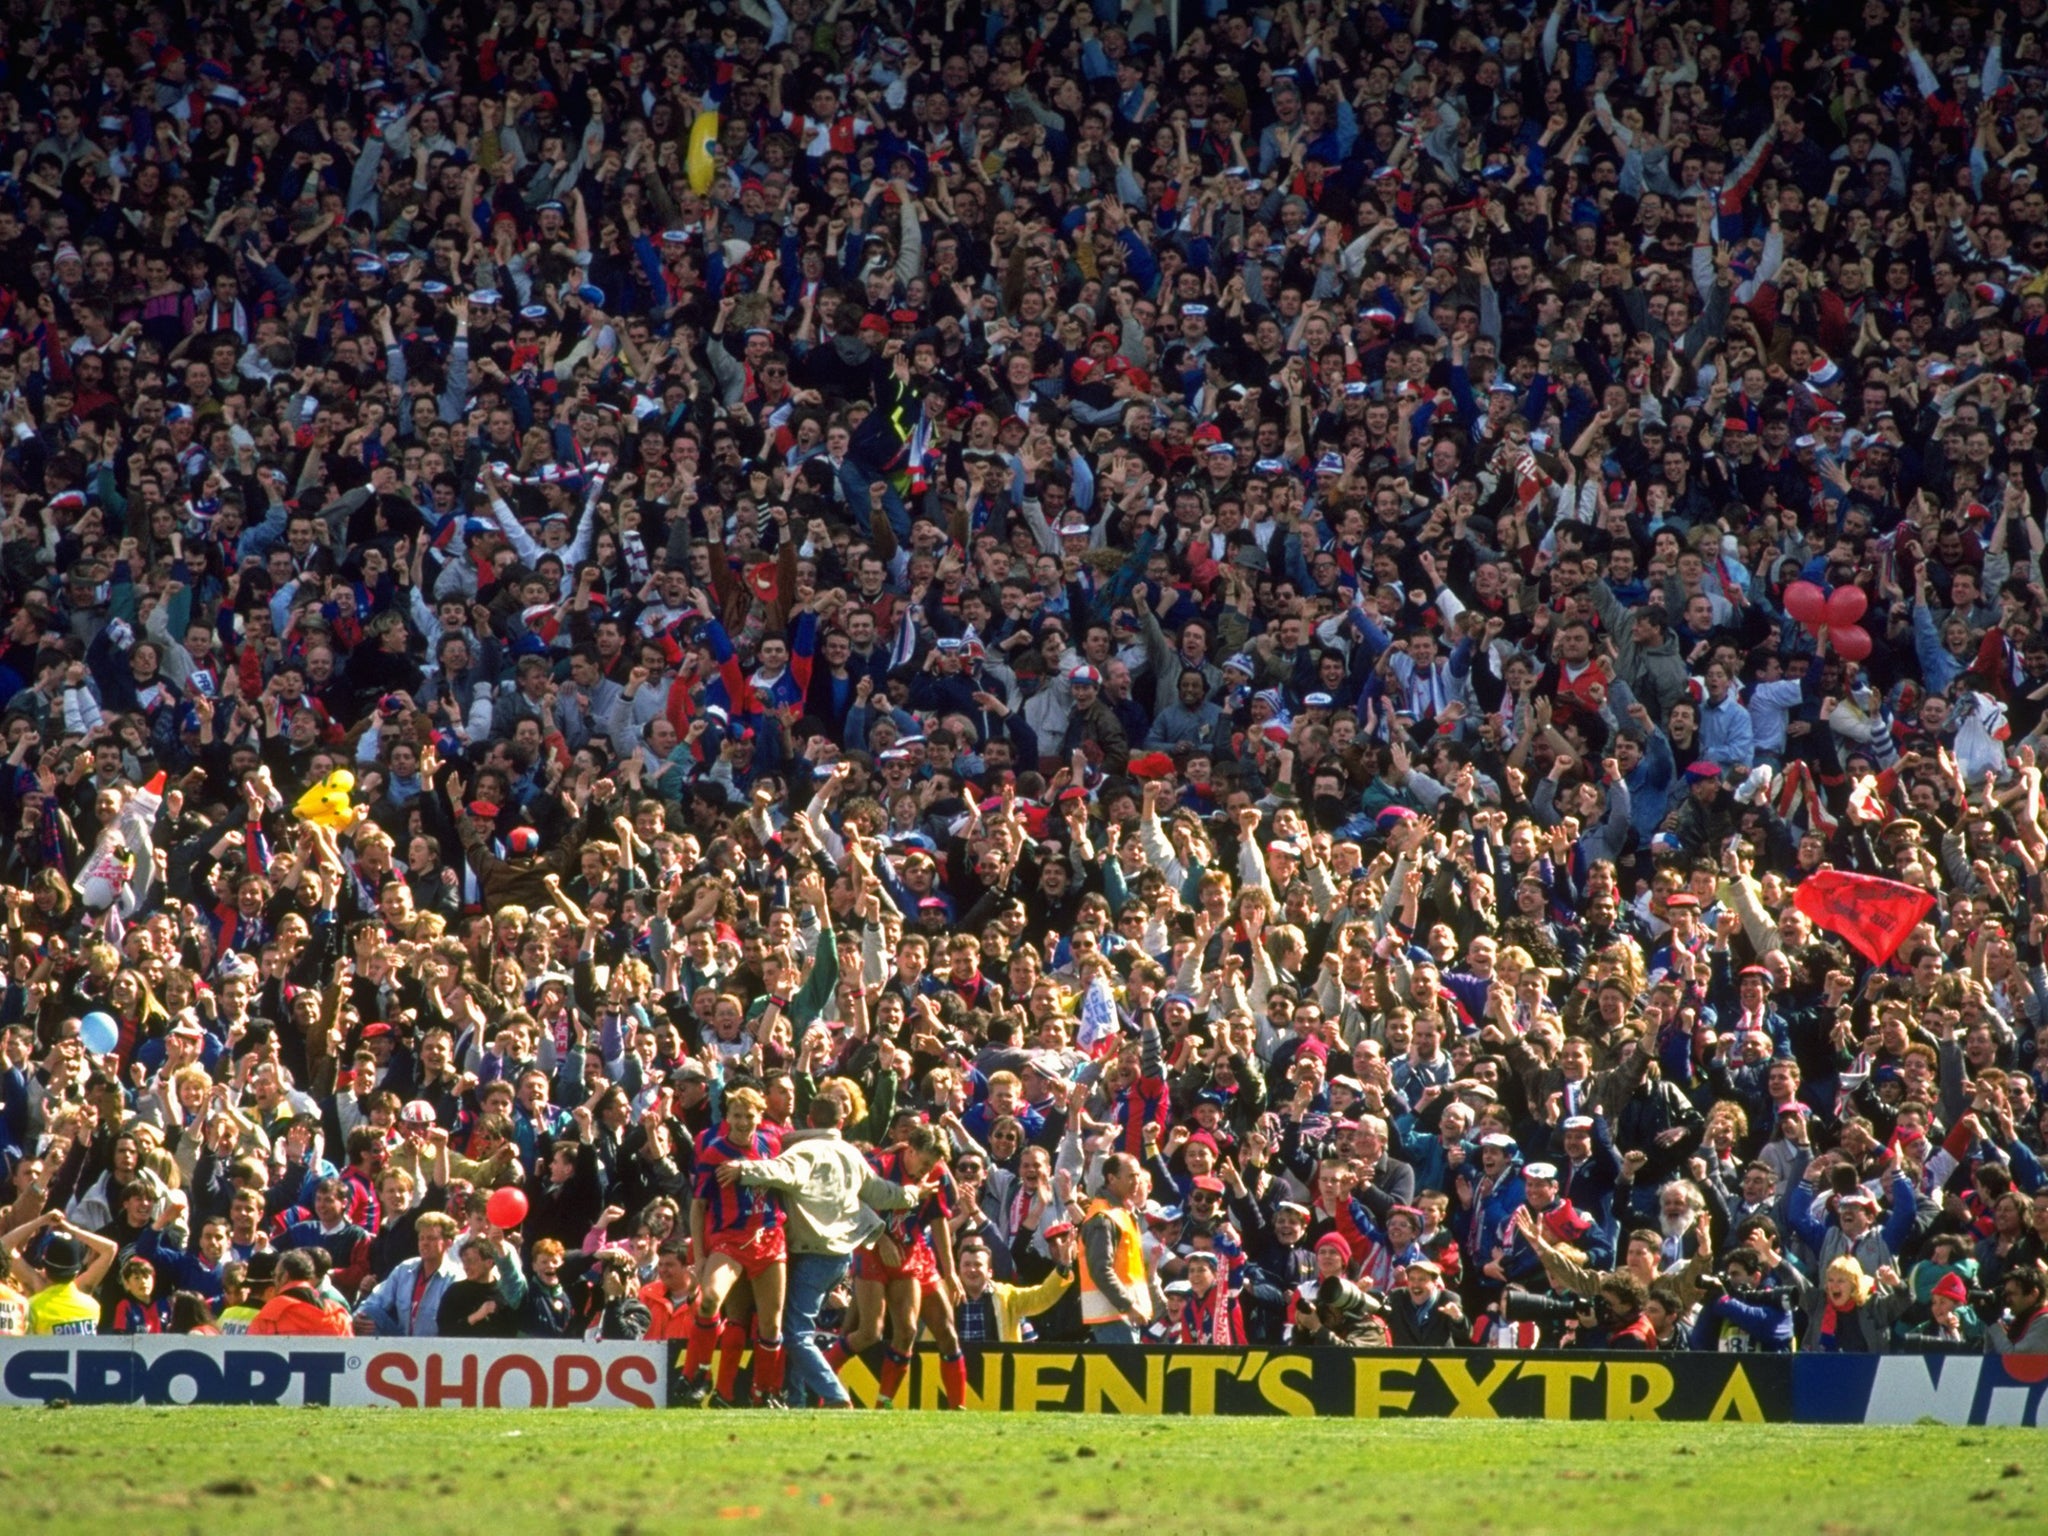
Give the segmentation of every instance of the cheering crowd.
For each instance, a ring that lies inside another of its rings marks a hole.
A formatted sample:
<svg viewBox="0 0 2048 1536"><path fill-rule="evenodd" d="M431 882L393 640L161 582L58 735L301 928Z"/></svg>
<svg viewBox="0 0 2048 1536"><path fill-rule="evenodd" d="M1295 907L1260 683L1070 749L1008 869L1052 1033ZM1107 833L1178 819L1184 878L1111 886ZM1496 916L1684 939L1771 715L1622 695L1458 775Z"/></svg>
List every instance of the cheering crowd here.
<svg viewBox="0 0 2048 1536"><path fill-rule="evenodd" d="M0 826L7 973L0 991L0 1331L679 1339L692 1402L845 1402L834 1368L863 1351L888 1402L923 1349L958 1407L967 1345L1006 1340L1791 1351L2048 1351L2044 1088L2048 478L2032 366L2048 366L2048 93L2040 0L1924 15L1880 1L1652 3L839 0L232 7L0 0Z"/></svg>

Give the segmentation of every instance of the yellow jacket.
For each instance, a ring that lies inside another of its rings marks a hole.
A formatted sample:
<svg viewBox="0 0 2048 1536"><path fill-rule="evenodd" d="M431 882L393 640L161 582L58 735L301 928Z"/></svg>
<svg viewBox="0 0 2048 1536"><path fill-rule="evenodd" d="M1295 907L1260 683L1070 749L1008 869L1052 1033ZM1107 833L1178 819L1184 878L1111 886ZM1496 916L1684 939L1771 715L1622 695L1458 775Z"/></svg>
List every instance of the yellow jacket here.
<svg viewBox="0 0 2048 1536"><path fill-rule="evenodd" d="M1008 1343L1022 1342L1021 1330L1024 1320L1046 1310L1053 1305L1073 1282L1074 1274L1055 1269L1037 1284L1027 1287L992 1281L986 1294L993 1300L997 1318L999 1340Z"/></svg>

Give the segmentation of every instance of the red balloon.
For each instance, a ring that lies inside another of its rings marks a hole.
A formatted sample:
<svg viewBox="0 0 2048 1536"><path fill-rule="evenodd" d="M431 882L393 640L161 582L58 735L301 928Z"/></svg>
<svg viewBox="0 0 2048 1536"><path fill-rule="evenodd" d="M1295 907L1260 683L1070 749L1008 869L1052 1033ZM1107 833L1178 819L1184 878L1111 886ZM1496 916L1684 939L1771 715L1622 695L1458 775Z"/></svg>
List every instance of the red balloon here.
<svg viewBox="0 0 2048 1536"><path fill-rule="evenodd" d="M1784 607L1790 616L1810 630L1816 629L1827 620L1828 595L1816 584L1804 580L1791 583L1785 590Z"/></svg>
<svg viewBox="0 0 2048 1536"><path fill-rule="evenodd" d="M1870 655L1873 648L1872 638L1862 626L1855 624L1831 626L1827 631L1831 648L1842 658L1852 661L1862 661Z"/></svg>
<svg viewBox="0 0 2048 1536"><path fill-rule="evenodd" d="M507 1186L494 1190L487 1199L487 1216L492 1226L502 1229L516 1228L524 1219L529 1209L528 1198L521 1189Z"/></svg>
<svg viewBox="0 0 2048 1536"><path fill-rule="evenodd" d="M1868 610L1867 594L1858 586L1842 586L1829 595L1826 605L1827 622L1833 629L1856 625Z"/></svg>

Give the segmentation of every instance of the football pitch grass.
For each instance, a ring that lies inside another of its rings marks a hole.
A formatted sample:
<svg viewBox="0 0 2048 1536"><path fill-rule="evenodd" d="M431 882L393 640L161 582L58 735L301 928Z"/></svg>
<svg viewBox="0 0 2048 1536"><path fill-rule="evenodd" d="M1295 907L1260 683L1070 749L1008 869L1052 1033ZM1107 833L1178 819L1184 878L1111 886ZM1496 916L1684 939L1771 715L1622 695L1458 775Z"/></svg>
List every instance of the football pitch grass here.
<svg viewBox="0 0 2048 1536"><path fill-rule="evenodd" d="M2048 1445L2040 1430L1422 1421L1390 1422L935 1414L77 1408L0 1411L0 1500L12 1529L51 1533L428 1532L613 1536L669 1530L877 1532L900 1536L947 1530L1276 1533L1400 1529L1573 1535L1738 1529L1827 1536L1957 1529L2048 1530Z"/></svg>

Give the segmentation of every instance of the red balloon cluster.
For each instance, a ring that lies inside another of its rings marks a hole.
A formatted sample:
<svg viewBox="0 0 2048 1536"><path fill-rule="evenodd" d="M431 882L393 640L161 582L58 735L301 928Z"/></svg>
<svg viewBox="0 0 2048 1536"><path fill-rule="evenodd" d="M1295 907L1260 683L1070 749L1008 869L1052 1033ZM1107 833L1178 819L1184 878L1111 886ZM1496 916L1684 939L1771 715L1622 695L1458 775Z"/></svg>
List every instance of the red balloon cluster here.
<svg viewBox="0 0 2048 1536"><path fill-rule="evenodd" d="M1784 604L1787 613L1818 640L1824 638L1837 654L1850 661L1862 661L1870 655L1874 641L1859 622L1867 610L1869 600L1861 587L1841 586L1831 594L1812 582L1801 580L1791 584L1785 589Z"/></svg>

